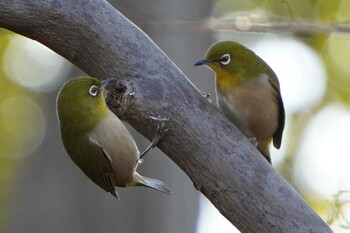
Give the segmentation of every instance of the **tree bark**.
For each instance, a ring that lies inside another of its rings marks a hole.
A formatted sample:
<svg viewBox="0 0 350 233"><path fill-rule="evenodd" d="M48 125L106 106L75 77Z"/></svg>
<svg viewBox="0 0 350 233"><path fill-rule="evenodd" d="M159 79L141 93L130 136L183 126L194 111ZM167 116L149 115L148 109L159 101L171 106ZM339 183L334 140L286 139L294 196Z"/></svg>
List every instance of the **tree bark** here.
<svg viewBox="0 0 350 233"><path fill-rule="evenodd" d="M77 0L73 1L55 0L39 0L35 1L19 0L2 0L0 4L0 26L38 41L62 55L88 74L100 78L115 77L119 79L118 83L114 84L109 95L109 106L123 120L128 122L139 132L151 140L154 134L158 122L149 117L168 118L166 125L170 129L158 147L166 154L190 177L196 188L200 191L217 207L220 212L242 232L332 232L320 218L303 200L296 191L280 177L236 127L222 116L213 105L206 100L196 88L159 48L146 35L108 3L101 0Z"/></svg>

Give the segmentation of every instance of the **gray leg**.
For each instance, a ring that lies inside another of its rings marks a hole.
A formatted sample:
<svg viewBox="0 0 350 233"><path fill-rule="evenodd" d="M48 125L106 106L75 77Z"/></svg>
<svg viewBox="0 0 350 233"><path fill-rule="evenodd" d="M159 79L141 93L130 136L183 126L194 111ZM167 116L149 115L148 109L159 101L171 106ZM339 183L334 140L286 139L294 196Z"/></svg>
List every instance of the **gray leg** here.
<svg viewBox="0 0 350 233"><path fill-rule="evenodd" d="M141 159L151 150L155 147L164 136L169 129L168 130L165 126L165 121L167 121L167 119L161 119L162 122L159 124L158 125L156 134L152 141L150 146L146 148L147 149L140 154L140 159ZM152 119L156 119L154 118L152 117Z"/></svg>

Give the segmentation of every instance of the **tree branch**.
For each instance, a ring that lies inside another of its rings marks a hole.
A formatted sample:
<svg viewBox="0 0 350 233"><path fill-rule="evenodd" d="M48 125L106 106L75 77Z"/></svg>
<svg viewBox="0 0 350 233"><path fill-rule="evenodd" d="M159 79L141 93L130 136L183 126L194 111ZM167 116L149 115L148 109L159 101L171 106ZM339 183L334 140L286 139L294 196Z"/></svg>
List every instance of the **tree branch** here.
<svg viewBox="0 0 350 233"><path fill-rule="evenodd" d="M268 18L270 17L255 18L248 16L239 16L235 18L228 20L224 20L212 19L205 22L204 23L207 27L214 31L221 30L245 31L250 32L257 32L282 33L291 32L297 35L302 35L306 36L313 35L319 33L327 34L336 33L350 33L350 27L348 23L335 22L333 23L326 23L313 21L303 20L299 20L295 21L281 18Z"/></svg>
<svg viewBox="0 0 350 233"><path fill-rule="evenodd" d="M122 119L128 122L138 131L149 139L153 138L157 123L150 116L169 118L167 125L170 130L158 146L164 152L189 176L196 186L219 210L224 216L243 232L332 232L320 218L303 200L272 168L246 138L211 105L159 48L140 30L105 1L99 0L77 0L73 1L55 0L39 0L35 1L19 0L2 0L0 4L0 26L41 42L66 58L90 75L101 78L118 77L120 81L112 87L109 96L109 106Z"/></svg>
<svg viewBox="0 0 350 233"><path fill-rule="evenodd" d="M332 22L328 23L305 20L293 20L280 17L255 17L247 15L239 15L239 16L229 19L210 18L201 20L180 20L135 22L141 26L147 26L155 28L160 31L167 33L174 31L178 33L207 33L221 31L231 31L261 33L289 33L291 32L296 35L303 36L311 36L317 34L346 33L350 33L350 27L349 23L343 22Z"/></svg>

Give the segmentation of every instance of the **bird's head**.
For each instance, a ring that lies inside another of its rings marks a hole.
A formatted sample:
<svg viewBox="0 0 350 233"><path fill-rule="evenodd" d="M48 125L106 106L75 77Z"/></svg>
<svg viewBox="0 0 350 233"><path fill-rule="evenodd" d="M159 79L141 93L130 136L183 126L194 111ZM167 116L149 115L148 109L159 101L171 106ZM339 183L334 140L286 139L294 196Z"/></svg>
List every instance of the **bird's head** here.
<svg viewBox="0 0 350 233"><path fill-rule="evenodd" d="M95 78L90 77L86 76L83 76L68 80L65 84L64 84L59 92L57 99L57 113L61 123L69 124L70 123L80 125L88 130L96 126L97 124L107 113L109 111L105 101L105 88L113 79L108 79L101 81Z"/></svg>
<svg viewBox="0 0 350 233"><path fill-rule="evenodd" d="M206 65L216 73L217 81L220 84L227 86L235 85L242 81L248 80L256 77L258 73L262 73L264 70L264 62L252 51L240 44L236 42L230 41L222 41L214 44L210 47L206 53L205 57L197 61L193 66Z"/></svg>

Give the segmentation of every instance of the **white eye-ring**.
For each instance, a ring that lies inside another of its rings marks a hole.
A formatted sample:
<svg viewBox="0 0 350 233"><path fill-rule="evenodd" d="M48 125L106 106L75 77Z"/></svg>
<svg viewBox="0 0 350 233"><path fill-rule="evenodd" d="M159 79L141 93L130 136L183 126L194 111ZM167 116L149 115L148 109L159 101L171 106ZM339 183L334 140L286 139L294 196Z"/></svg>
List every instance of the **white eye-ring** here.
<svg viewBox="0 0 350 233"><path fill-rule="evenodd" d="M221 56L219 61L221 65L225 66L229 64L231 61L231 59L230 54L225 54Z"/></svg>
<svg viewBox="0 0 350 233"><path fill-rule="evenodd" d="M94 85L92 86L91 86L89 90L89 94L94 97L97 95L98 91L98 87Z"/></svg>

